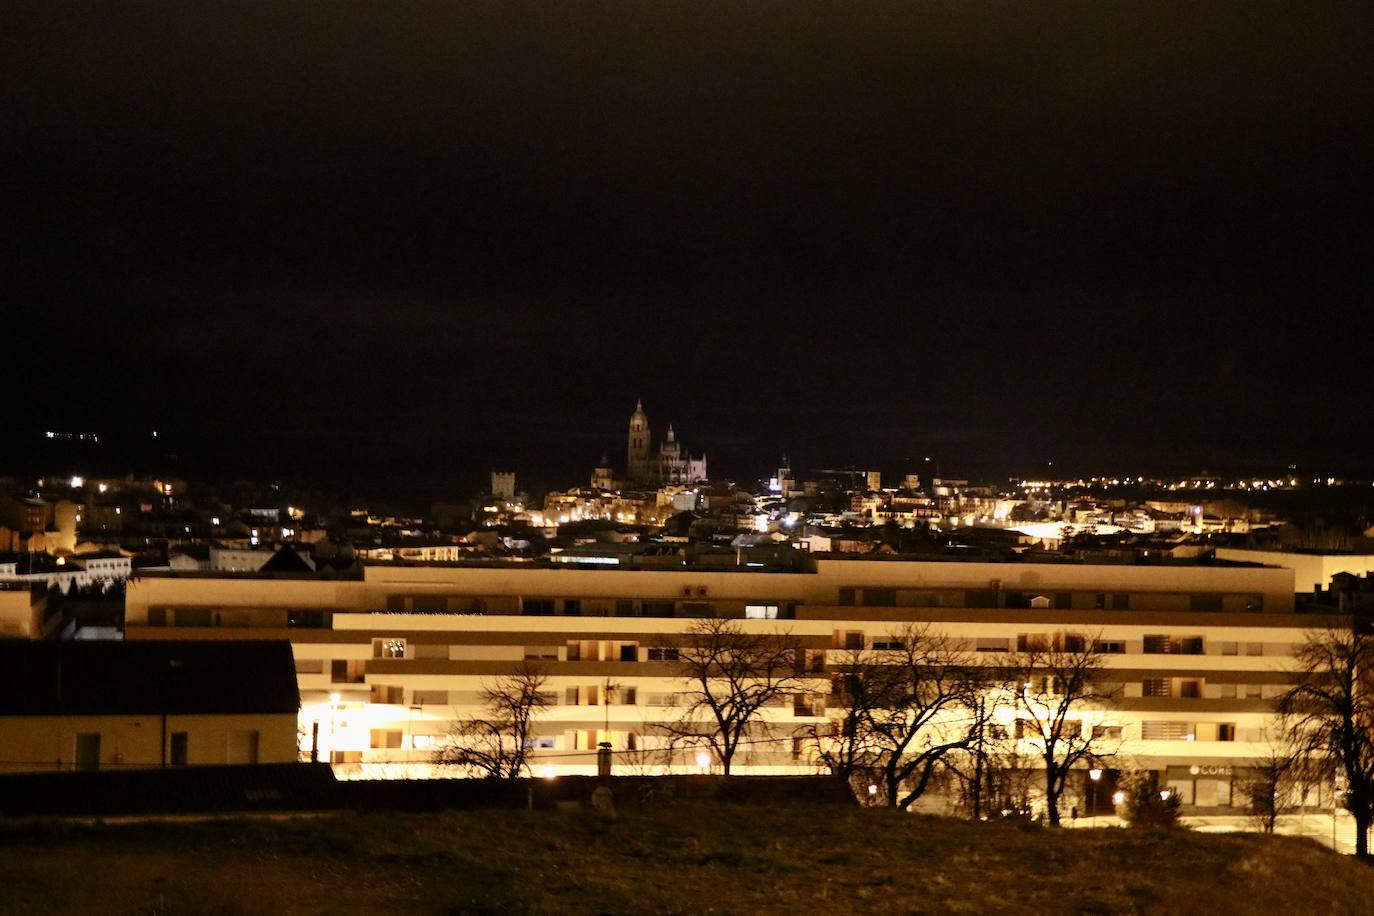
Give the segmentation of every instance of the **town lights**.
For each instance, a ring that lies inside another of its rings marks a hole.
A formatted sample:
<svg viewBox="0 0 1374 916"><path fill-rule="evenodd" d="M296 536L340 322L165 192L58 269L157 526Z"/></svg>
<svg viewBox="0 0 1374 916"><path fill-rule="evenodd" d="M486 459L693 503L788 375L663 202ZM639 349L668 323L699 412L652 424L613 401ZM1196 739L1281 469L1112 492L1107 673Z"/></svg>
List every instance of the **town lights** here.
<svg viewBox="0 0 1374 916"><path fill-rule="evenodd" d="M551 765L546 765L541 768L541 774L544 779L549 780L555 779L558 776L556 767Z"/></svg>
<svg viewBox="0 0 1374 916"><path fill-rule="evenodd" d="M1125 798L1125 793L1121 791L1118 791L1113 794L1112 798L1114 805L1120 806L1120 805L1124 804Z"/></svg>
<svg viewBox="0 0 1374 916"><path fill-rule="evenodd" d="M704 752L700 752L696 754L695 761L697 766L704 771L711 765L711 758L709 754Z"/></svg>
<svg viewBox="0 0 1374 916"><path fill-rule="evenodd" d="M874 784L870 784L867 788L868 794L871 796L876 796L878 792L878 786Z"/></svg>

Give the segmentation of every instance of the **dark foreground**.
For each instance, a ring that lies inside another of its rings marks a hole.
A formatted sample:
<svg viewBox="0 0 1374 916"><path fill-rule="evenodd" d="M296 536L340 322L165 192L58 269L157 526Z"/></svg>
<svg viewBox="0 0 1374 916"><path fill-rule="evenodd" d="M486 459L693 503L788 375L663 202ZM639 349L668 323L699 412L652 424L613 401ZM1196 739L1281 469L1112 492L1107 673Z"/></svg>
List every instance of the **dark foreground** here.
<svg viewBox="0 0 1374 916"><path fill-rule="evenodd" d="M692 913L810 912L1227 914L1368 913L1374 905L1374 871L1302 840L1251 835L1154 834L1117 830L1060 831L902 815L885 810L810 806L772 808L715 803L685 803L623 810L615 822L598 822L588 810L346 814L291 818L89 825L56 822L0 824L0 913L216 914L413 912Z"/></svg>

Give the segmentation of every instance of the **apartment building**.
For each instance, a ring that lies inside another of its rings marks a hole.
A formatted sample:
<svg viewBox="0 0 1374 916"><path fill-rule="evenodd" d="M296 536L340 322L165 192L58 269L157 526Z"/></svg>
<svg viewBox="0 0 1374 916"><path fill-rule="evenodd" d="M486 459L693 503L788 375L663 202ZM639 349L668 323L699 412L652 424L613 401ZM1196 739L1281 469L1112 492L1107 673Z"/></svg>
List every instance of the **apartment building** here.
<svg viewBox="0 0 1374 916"><path fill-rule="evenodd" d="M1223 810L1242 804L1232 785L1234 775L1264 753L1271 701L1292 680L1292 647L1304 640L1313 619L1295 612L1293 570L1249 565L1096 565L1076 563L982 563L820 559L811 570L578 568L560 564L366 566L360 582L155 573L134 578L127 595L126 638L261 638L290 639L302 696L301 731L343 776L431 775L429 758L455 718L477 715L480 689L528 659L547 671L550 707L539 715L534 742L537 772L595 773L595 748L608 740L625 768L658 766L656 726L677 716L683 686L674 651L694 617L729 617L751 632L786 632L804 648L806 669L824 686L836 650L881 646L906 623L928 624L984 659L1073 633L1092 639L1121 698L1108 709L1083 711L1083 726L1121 736L1120 766L1155 770L1195 811ZM760 774L815 772L815 764L792 736L829 715L822 686L766 711L776 737L743 751L733 771ZM671 761L675 770L696 770L700 764L690 755Z"/></svg>

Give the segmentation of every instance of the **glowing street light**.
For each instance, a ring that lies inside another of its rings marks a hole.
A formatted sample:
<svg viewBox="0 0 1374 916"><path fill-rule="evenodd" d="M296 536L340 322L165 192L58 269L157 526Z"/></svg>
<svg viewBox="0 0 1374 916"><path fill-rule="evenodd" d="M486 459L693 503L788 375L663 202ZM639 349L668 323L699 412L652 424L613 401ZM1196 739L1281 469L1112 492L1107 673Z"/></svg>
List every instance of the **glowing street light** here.
<svg viewBox="0 0 1374 916"><path fill-rule="evenodd" d="M711 763L711 758L709 754L705 752L700 752L696 754L695 761L698 767L704 772L707 770Z"/></svg>

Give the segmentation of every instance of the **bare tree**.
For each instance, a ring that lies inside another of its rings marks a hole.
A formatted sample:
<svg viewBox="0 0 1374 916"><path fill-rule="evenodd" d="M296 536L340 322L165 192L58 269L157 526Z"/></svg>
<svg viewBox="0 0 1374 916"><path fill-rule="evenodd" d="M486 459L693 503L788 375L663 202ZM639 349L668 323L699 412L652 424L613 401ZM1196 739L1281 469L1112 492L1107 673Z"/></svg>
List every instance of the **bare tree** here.
<svg viewBox="0 0 1374 916"><path fill-rule="evenodd" d="M1059 802L1066 789L1071 771L1082 765L1094 765L1115 753L1121 741L1084 721L1083 712L1111 708L1117 695L1105 685L1096 639L1081 633L1056 633L1052 638L1029 640L1005 659L1006 693L1017 712L1020 737L1044 767L1045 800L1050 825L1060 825Z"/></svg>
<svg viewBox="0 0 1374 916"><path fill-rule="evenodd" d="M1264 832L1273 833L1278 817L1289 805L1296 790L1305 778L1302 758L1290 742L1288 732L1281 731L1277 734L1266 733L1263 753L1250 761L1247 770L1235 782L1235 787L1246 801L1250 815Z"/></svg>
<svg viewBox="0 0 1374 916"><path fill-rule="evenodd" d="M682 717L661 726L675 745L694 744L709 747L728 777L737 752L752 737L762 737L769 733L769 723L761 713L767 707L781 704L795 694L813 689L815 678L807 677L803 647L787 633L750 633L731 619L705 618L693 621L683 637L678 656L678 669L687 684L682 696Z"/></svg>
<svg viewBox="0 0 1374 916"><path fill-rule="evenodd" d="M859 676L851 679L854 686L846 717L854 720L855 735L848 742L867 759L878 777L888 805L906 809L927 790L943 761L953 752L973 746L985 721L985 706L979 701L983 680L981 670L963 650L960 642L932 631L928 625L909 624L887 637L888 648L872 652Z"/></svg>
<svg viewBox="0 0 1374 916"><path fill-rule="evenodd" d="M979 711L979 721L982 727L974 742L967 748L945 757L944 765L956 782L962 804L973 819L984 819L991 817L1028 816L1031 808L1032 787L1039 781L1038 759L1022 753L1012 732L1003 724L994 720L989 711L995 708L995 697L985 697L980 702L986 704Z"/></svg>
<svg viewBox="0 0 1374 916"><path fill-rule="evenodd" d="M1356 628L1356 622L1348 618L1333 621L1330 628L1313 631L1294 654L1298 665L1298 682L1279 699L1278 708L1290 738L1299 755L1312 766L1335 770L1345 781L1344 805L1354 818L1356 837L1355 855L1368 858L1368 832L1374 807L1374 636Z"/></svg>
<svg viewBox="0 0 1374 916"><path fill-rule="evenodd" d="M802 730L814 748L818 762L836 777L852 784L862 799L868 800L857 780L867 784L866 774L872 770L879 750L872 740L871 716L884 700L883 691L889 681L871 653L861 648L830 654L827 666L830 676L830 689L827 699L828 712L839 713Z"/></svg>
<svg viewBox="0 0 1374 916"><path fill-rule="evenodd" d="M459 767L472 776L512 779L527 775L531 732L536 716L553 701L543 690L548 677L540 666L525 662L520 665L513 674L500 677L491 685L483 688L479 695L484 711L482 718L458 720L451 723L445 743L433 753L435 764Z"/></svg>

